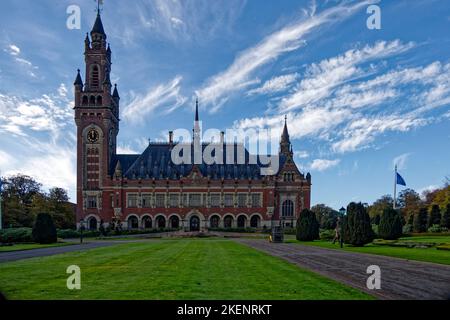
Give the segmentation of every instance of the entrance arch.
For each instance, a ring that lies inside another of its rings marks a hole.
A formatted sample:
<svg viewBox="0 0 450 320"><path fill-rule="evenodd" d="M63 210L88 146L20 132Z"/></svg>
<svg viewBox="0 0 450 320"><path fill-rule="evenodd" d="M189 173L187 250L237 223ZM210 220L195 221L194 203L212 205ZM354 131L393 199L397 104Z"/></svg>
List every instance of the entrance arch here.
<svg viewBox="0 0 450 320"><path fill-rule="evenodd" d="M247 220L245 215L240 215L239 217L238 215L237 222L237 227L240 228L245 228L246 224L246 220Z"/></svg>
<svg viewBox="0 0 450 320"><path fill-rule="evenodd" d="M97 230L97 219L95 217L91 217L90 219L89 217L88 224L88 229L91 230Z"/></svg>
<svg viewBox="0 0 450 320"><path fill-rule="evenodd" d="M190 218L190 224L189 222L190 227L190 231L200 231L200 218L198 216L194 215Z"/></svg>
<svg viewBox="0 0 450 320"><path fill-rule="evenodd" d="M156 218L156 222L155 224L158 229L164 229L166 226L166 220L164 216L161 215Z"/></svg>
<svg viewBox="0 0 450 320"><path fill-rule="evenodd" d="M253 228L258 228L260 223L260 217L257 215L253 215L250 220L250 227Z"/></svg>
<svg viewBox="0 0 450 320"><path fill-rule="evenodd" d="M180 220L178 216L174 215L172 215L169 219L169 224L170 228L174 229L178 229L179 228Z"/></svg>

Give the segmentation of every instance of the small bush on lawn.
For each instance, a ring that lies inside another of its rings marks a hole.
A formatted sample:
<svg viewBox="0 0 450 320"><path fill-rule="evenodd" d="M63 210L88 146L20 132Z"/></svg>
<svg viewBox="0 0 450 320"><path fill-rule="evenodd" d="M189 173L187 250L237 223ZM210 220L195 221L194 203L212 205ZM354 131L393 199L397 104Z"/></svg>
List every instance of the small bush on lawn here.
<svg viewBox="0 0 450 320"><path fill-rule="evenodd" d="M344 238L346 243L356 246L362 246L373 241L375 235L371 227L370 218L366 210L366 209L362 203L357 203L351 202L347 207L347 214L344 220Z"/></svg>
<svg viewBox="0 0 450 320"><path fill-rule="evenodd" d="M442 227L438 224L433 224L427 231L431 233L435 233L446 232L447 230L447 229Z"/></svg>
<svg viewBox="0 0 450 320"><path fill-rule="evenodd" d="M409 233L413 232L413 225L411 224L405 224L402 229L402 232L405 236L405 234L409 234Z"/></svg>
<svg viewBox="0 0 450 320"><path fill-rule="evenodd" d="M32 232L33 240L38 243L43 244L48 244L57 242L57 235L56 228L53 221L52 217L47 213L41 213L37 216Z"/></svg>
<svg viewBox="0 0 450 320"><path fill-rule="evenodd" d="M323 229L319 231L319 236L321 240L333 240L335 235L335 230L329 229Z"/></svg>
<svg viewBox="0 0 450 320"><path fill-rule="evenodd" d="M380 220L379 229L379 236L386 240L391 240L398 239L402 234L402 221L399 212L391 208L386 208L383 212L382 216Z"/></svg>
<svg viewBox="0 0 450 320"><path fill-rule="evenodd" d="M30 228L12 228L8 229L4 229L0 230L0 243L18 243L31 242L33 241L32 234L32 229Z"/></svg>
<svg viewBox="0 0 450 320"><path fill-rule="evenodd" d="M302 241L311 241L319 239L319 224L316 218L315 213L308 209L304 209L300 214L300 216L297 222L297 232L296 236L297 240Z"/></svg>

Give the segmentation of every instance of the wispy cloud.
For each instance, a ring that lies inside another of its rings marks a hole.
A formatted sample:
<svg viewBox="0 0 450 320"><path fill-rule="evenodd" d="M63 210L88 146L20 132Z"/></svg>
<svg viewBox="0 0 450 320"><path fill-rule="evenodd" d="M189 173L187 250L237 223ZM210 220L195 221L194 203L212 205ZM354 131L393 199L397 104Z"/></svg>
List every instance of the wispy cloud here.
<svg viewBox="0 0 450 320"><path fill-rule="evenodd" d="M412 153L404 153L394 158L392 162L392 167L397 166L398 170L402 170L406 169L406 164L408 159L411 154Z"/></svg>
<svg viewBox="0 0 450 320"><path fill-rule="evenodd" d="M146 118L158 111L160 113L167 114L172 112L183 105L187 100L187 98L181 94L181 86L182 76L178 75L169 82L150 89L145 95L139 95L135 96L131 103L126 106L123 111L123 117L133 123L137 123L141 122Z"/></svg>
<svg viewBox="0 0 450 320"><path fill-rule="evenodd" d="M39 68L36 66L30 61L21 56L22 51L21 50L17 45L13 44L9 44L4 51L10 54L13 59L27 71L28 75L34 78L37 78L36 71Z"/></svg>
<svg viewBox="0 0 450 320"><path fill-rule="evenodd" d="M373 1L361 1L350 6L342 4L326 10L316 15L310 15L302 20L285 27L280 30L269 35L256 45L245 50L239 54L231 65L224 71L211 77L204 86L197 90L197 94L206 105L212 105L211 112L217 111L227 100L228 96L247 87L251 84L255 83L254 73L263 66L277 59L282 54L296 50L304 45L304 37L321 26L342 20Z"/></svg>
<svg viewBox="0 0 450 320"><path fill-rule="evenodd" d="M288 90L296 80L300 76L296 73L288 74L274 77L266 81L261 87L253 89L248 91L248 95L267 94L271 94Z"/></svg>
<svg viewBox="0 0 450 320"><path fill-rule="evenodd" d="M331 168L336 166L340 163L340 159L329 160L327 159L314 159L310 165L309 166L311 170L319 171L323 171Z"/></svg>

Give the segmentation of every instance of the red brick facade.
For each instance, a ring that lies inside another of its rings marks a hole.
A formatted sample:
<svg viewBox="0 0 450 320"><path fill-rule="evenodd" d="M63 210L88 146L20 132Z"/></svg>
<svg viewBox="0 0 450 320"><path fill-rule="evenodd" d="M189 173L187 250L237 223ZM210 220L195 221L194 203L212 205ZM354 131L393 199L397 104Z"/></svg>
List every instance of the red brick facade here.
<svg viewBox="0 0 450 320"><path fill-rule="evenodd" d="M75 120L77 127L77 222L83 220L90 229L97 228L102 220L106 225L112 222L120 222L123 228L183 228L187 230L202 230L212 228L247 227L262 228L277 224L294 225L302 208L310 208L311 177L309 172L306 176L299 171L293 159L293 154L286 123L280 143L280 168L276 175L264 176L254 173L254 166L237 164L229 166L190 165L182 167L167 163L166 154L175 146L171 139L165 144L150 144L147 150L141 155L116 155L116 140L119 129L119 103L120 99L116 86L113 91L109 78L111 67L111 50L106 45L106 37L99 14L90 36L85 37L85 78L84 85L79 71L75 84Z"/></svg>

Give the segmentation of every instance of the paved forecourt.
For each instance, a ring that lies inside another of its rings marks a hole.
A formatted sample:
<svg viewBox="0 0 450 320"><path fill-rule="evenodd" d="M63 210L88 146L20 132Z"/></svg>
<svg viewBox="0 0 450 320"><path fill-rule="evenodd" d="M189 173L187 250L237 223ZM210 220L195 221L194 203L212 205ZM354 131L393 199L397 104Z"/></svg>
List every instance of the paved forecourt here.
<svg viewBox="0 0 450 320"><path fill-rule="evenodd" d="M235 240L241 243L274 256L280 257L297 265L356 288L382 299L450 299L450 266L432 263L415 261L384 256L329 249L293 243L270 243L266 240L240 238ZM367 274L367 266L376 265L381 268L381 290L368 290L366 283L368 278L371 274Z"/></svg>

